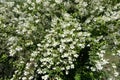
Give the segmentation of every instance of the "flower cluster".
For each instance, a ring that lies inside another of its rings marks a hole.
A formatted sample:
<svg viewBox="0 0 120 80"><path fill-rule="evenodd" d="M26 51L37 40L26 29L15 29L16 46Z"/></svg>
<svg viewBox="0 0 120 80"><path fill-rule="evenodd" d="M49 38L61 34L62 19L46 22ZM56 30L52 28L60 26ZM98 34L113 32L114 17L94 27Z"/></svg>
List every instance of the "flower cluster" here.
<svg viewBox="0 0 120 80"><path fill-rule="evenodd" d="M45 39L41 42L42 43L37 45L38 47L40 58L39 61L41 64L38 70L37 70L39 74L47 74L47 75L51 73L51 69L55 74L56 76L60 75L61 70L62 71L65 71L67 75L69 70L74 68L74 63L79 55L78 53L81 49L85 47L85 42L86 38L90 36L90 33L81 31L81 27L80 24L67 13L65 13L64 12L62 20L57 17L53 18L52 21L51 26L53 27L48 31L47 29L47 33L48 33L45 37ZM54 73L50 74L53 75L53 74ZM69 18L69 22L68 20Z"/></svg>

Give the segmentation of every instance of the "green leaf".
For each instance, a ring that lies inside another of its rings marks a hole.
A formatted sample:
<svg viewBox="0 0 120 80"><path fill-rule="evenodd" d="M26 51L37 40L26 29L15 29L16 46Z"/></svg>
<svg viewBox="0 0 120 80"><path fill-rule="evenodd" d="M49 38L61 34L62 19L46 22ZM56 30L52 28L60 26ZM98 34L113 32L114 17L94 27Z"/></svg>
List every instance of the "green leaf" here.
<svg viewBox="0 0 120 80"><path fill-rule="evenodd" d="M81 80L80 74L77 73L74 78L76 80Z"/></svg>

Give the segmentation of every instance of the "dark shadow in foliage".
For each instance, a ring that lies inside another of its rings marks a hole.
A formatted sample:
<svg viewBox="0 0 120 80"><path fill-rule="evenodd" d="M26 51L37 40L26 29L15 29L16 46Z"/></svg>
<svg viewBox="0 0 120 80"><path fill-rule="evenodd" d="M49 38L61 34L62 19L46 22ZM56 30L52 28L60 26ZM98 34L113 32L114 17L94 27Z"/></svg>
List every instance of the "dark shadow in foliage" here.
<svg viewBox="0 0 120 80"><path fill-rule="evenodd" d="M64 72L64 76L62 76L63 78L63 80L75 80L75 75L78 74L79 74L81 79L78 80L91 80L88 75L87 77L85 73L84 75L84 72L88 72L90 70L85 69L85 66L89 65L90 67L89 60L89 54L90 48L86 46L85 48L81 50L79 54L80 54L79 57L78 57L76 62L75 63L75 68L71 70L70 70L68 75L65 74L65 72Z"/></svg>
<svg viewBox="0 0 120 80"><path fill-rule="evenodd" d="M38 74L40 75L37 74L37 79L35 80L42 80L42 75ZM34 79L33 78L33 80L34 80Z"/></svg>
<svg viewBox="0 0 120 80"><path fill-rule="evenodd" d="M78 58L77 57L77 61L73 64L75 64L75 68L71 70L69 70L69 74L67 76L64 71L64 75L62 76L63 80L92 80L96 79L100 80L101 79L97 79L100 77L101 73L99 72L100 73L96 72L92 72L90 68L86 68L87 66L91 67L94 65L90 64L89 56L90 57L89 55L90 47L86 46L85 48L81 50L79 54L80 54Z"/></svg>
<svg viewBox="0 0 120 80"><path fill-rule="evenodd" d="M4 61L0 62L0 78L4 80L7 78L11 78L13 74L14 70L13 68L13 64L11 63L13 60L13 58L11 57L7 57Z"/></svg>

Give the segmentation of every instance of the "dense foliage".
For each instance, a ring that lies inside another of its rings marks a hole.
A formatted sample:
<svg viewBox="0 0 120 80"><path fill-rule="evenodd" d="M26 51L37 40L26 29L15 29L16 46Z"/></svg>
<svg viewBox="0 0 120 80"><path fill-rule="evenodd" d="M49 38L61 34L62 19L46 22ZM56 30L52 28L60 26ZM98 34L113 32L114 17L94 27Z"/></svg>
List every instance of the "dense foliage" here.
<svg viewBox="0 0 120 80"><path fill-rule="evenodd" d="M0 80L120 80L119 74L120 70L120 32L119 26L120 27L120 0L37 0L33 0L21 1L19 0L15 2L4 2L4 1L0 3Z"/></svg>

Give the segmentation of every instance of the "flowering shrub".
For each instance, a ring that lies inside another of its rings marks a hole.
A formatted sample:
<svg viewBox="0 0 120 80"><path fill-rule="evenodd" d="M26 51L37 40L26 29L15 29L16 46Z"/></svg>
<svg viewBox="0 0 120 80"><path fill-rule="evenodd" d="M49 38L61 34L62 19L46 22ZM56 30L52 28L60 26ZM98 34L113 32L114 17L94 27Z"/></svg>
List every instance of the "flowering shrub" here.
<svg viewBox="0 0 120 80"><path fill-rule="evenodd" d="M1 42L0 49L0 73L4 72L4 75L0 75L1 79L20 80L40 80L38 79L47 80L87 80L94 80L98 79L107 80L119 80L119 71L120 71L119 67L120 63L119 64L120 50L120 32L119 28L120 24L120 2L116 0L115 1L109 0L65 0L67 1L61 0L28 0L24 2L17 1L19 2L6 2L0 3L0 44ZM7 69L8 69L10 73L6 73ZM3 65L5 67L3 70Z"/></svg>

